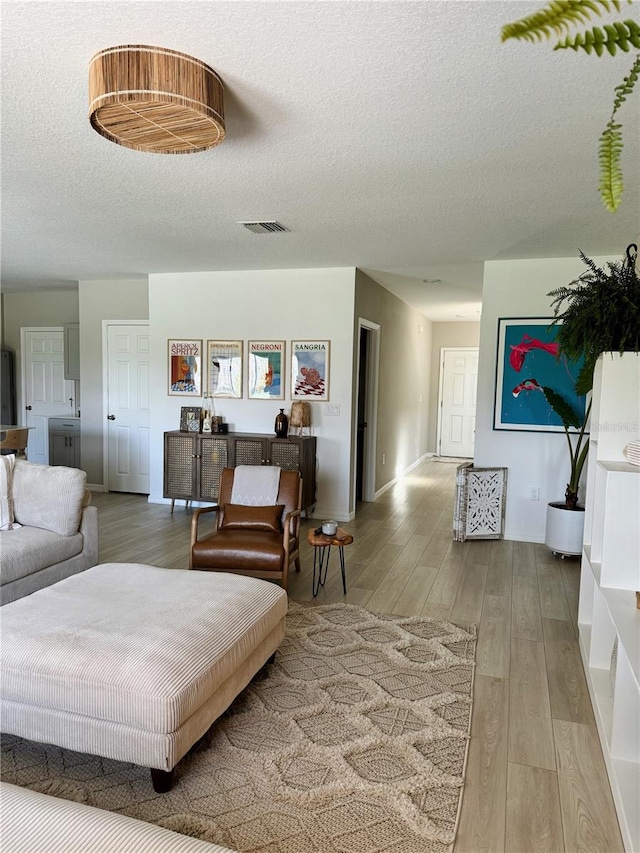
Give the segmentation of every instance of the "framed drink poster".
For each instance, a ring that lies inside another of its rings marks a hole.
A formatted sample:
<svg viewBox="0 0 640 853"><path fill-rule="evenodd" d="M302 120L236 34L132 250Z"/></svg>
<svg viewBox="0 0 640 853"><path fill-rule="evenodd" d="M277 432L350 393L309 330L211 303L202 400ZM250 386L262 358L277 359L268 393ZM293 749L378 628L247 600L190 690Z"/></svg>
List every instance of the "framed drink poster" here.
<svg viewBox="0 0 640 853"><path fill-rule="evenodd" d="M285 360L285 341L257 341L248 341L248 399L258 399L279 400L284 399L284 388L283 375Z"/></svg>
<svg viewBox="0 0 640 853"><path fill-rule="evenodd" d="M329 400L329 361L330 341L325 340L321 341L291 341L291 393L292 399L301 399L323 401Z"/></svg>
<svg viewBox="0 0 640 853"><path fill-rule="evenodd" d="M182 339L168 339L168 395L202 397L202 340Z"/></svg>
<svg viewBox="0 0 640 853"><path fill-rule="evenodd" d="M213 397L242 398L243 350L243 340L207 340L207 384L208 394Z"/></svg>

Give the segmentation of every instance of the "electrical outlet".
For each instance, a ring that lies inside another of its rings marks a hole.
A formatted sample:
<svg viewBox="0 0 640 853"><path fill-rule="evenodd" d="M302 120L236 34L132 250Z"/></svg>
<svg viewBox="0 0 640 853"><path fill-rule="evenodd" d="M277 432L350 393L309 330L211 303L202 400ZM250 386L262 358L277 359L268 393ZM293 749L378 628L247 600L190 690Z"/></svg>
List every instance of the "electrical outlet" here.
<svg viewBox="0 0 640 853"><path fill-rule="evenodd" d="M535 501L539 501L540 497L540 488L538 487L531 487L530 490L530 500Z"/></svg>

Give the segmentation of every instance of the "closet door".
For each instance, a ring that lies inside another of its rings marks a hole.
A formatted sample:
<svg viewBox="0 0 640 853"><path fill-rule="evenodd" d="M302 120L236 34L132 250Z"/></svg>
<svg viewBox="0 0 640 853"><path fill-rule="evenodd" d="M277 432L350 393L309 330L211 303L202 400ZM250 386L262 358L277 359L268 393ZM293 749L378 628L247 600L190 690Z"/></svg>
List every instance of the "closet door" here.
<svg viewBox="0 0 640 853"><path fill-rule="evenodd" d="M109 491L117 491L148 494L150 487L150 401L150 357L148 324L110 324L107 328L107 439L107 483Z"/></svg>
<svg viewBox="0 0 640 853"><path fill-rule="evenodd" d="M18 424L30 427L27 454L29 461L44 464L49 464L48 417L72 417L78 407L75 398L75 382L64 379L64 335L62 327L58 328L22 328L22 365L24 410L18 413Z"/></svg>

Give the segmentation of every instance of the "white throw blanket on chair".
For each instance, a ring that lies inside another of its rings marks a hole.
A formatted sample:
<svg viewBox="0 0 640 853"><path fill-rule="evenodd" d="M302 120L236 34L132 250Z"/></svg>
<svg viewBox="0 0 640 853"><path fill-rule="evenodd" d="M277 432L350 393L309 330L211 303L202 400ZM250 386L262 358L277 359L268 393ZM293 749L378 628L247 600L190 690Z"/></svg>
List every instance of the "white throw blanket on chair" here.
<svg viewBox="0 0 640 853"><path fill-rule="evenodd" d="M276 505L277 501L281 468L277 466L241 465L234 468L234 478L231 497L231 503L252 506L265 506Z"/></svg>

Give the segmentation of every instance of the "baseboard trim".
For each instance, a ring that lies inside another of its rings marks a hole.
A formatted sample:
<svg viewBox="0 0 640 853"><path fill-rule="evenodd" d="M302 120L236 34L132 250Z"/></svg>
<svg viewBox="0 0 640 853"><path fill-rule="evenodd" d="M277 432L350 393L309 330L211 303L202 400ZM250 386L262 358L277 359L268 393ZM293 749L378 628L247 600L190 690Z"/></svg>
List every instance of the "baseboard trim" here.
<svg viewBox="0 0 640 853"><path fill-rule="evenodd" d="M530 533L526 533L505 531L504 538L507 541L513 541L534 544L544 544L545 540L545 536L537 537L539 536L534 536Z"/></svg>
<svg viewBox="0 0 640 853"><path fill-rule="evenodd" d="M104 484L93 484L87 483L86 488L93 492L107 492L108 490Z"/></svg>
<svg viewBox="0 0 640 853"><path fill-rule="evenodd" d="M413 463L405 469L403 473L399 476L394 478L387 483L375 492L375 498L376 500L409 473L427 459L434 456L434 452L426 452Z"/></svg>

